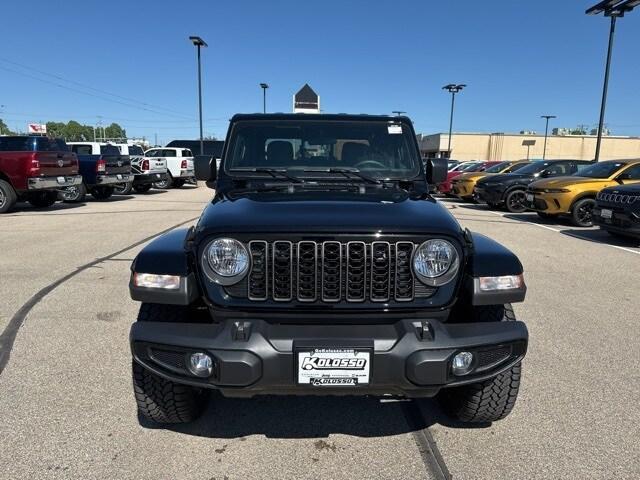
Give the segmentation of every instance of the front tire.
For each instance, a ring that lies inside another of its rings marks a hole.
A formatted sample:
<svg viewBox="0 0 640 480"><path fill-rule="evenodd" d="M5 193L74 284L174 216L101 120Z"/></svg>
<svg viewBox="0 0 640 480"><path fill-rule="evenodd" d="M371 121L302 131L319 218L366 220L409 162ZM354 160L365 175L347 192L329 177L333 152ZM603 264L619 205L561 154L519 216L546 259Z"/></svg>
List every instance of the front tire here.
<svg viewBox="0 0 640 480"><path fill-rule="evenodd" d="M505 205L507 210L511 213L523 213L527 210L525 206L526 196L524 190L518 190L514 190L508 193L505 200Z"/></svg>
<svg viewBox="0 0 640 480"><path fill-rule="evenodd" d="M572 222L575 226L582 227L591 227L593 224L592 211L596 204L595 200L590 198L585 198L576 202L573 207L571 211L571 218Z"/></svg>
<svg viewBox="0 0 640 480"><path fill-rule="evenodd" d="M58 193L57 191L43 191L29 195L28 202L32 205L37 208L46 208L51 206L57 201Z"/></svg>
<svg viewBox="0 0 640 480"><path fill-rule="evenodd" d="M106 200L112 196L114 192L114 188L112 187L96 187L92 189L91 194L96 200L102 201Z"/></svg>
<svg viewBox="0 0 640 480"><path fill-rule="evenodd" d="M510 413L515 405L519 389L521 376L521 361L509 369L488 380L468 385L443 389L438 393L437 398L443 409L447 414L458 421L470 423L488 423L503 419ZM474 320L480 322L509 321L515 321L515 315L510 304L474 308Z"/></svg>
<svg viewBox="0 0 640 480"><path fill-rule="evenodd" d="M154 422L164 424L176 424L192 422L200 416L206 403L206 392L190 386L175 383L165 379L147 370L133 360L132 365L132 374L134 393L139 414Z"/></svg>
<svg viewBox="0 0 640 480"><path fill-rule="evenodd" d="M15 191L11 185L7 181L0 179L0 214L5 213L11 210L17 201L17 195Z"/></svg>
<svg viewBox="0 0 640 480"><path fill-rule="evenodd" d="M75 203L84 202L87 192L86 186L82 182L81 184L68 187L61 192L60 195L61 200L66 203Z"/></svg>

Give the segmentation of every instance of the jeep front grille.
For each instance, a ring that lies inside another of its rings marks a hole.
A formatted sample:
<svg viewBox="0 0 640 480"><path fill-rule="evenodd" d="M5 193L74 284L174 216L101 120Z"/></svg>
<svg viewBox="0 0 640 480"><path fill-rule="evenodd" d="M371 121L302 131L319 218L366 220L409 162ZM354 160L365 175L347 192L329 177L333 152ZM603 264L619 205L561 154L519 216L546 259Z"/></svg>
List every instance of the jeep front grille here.
<svg viewBox="0 0 640 480"><path fill-rule="evenodd" d="M437 290L415 281L411 266L411 261L415 243L408 241L393 243L378 241L368 243L360 241L341 242L337 241L305 241L293 242L285 240L268 241L255 240L248 243L252 266L246 280L235 286L226 288L232 296L244 296L253 301L263 301L270 300L278 302L298 301L304 303L323 302L327 303L354 302L404 302L413 300L417 296L424 298L432 295Z"/></svg>
<svg viewBox="0 0 640 480"><path fill-rule="evenodd" d="M604 202L621 204L622 205L631 205L640 199L640 195L634 195L620 194L604 192L598 192L597 199Z"/></svg>

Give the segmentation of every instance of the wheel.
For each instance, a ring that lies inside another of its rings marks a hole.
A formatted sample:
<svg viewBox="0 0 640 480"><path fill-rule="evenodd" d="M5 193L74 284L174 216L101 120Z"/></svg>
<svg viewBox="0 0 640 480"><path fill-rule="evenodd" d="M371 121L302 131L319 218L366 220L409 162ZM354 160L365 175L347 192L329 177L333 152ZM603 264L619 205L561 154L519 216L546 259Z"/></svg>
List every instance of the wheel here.
<svg viewBox="0 0 640 480"><path fill-rule="evenodd" d="M144 417L157 423L170 424L188 423L198 418L203 410L208 396L206 391L193 387L172 382L161 377L147 370L133 360L132 365L132 374L134 393L138 411Z"/></svg>
<svg viewBox="0 0 640 480"><path fill-rule="evenodd" d="M514 190L509 192L505 200L505 205L507 210L512 213L522 213L526 211L525 203L526 197L524 190Z"/></svg>
<svg viewBox="0 0 640 480"><path fill-rule="evenodd" d="M43 191L32 194L28 197L28 202L35 207L40 208L44 208L48 207L52 205L56 202L58 195L58 191Z"/></svg>
<svg viewBox="0 0 640 480"><path fill-rule="evenodd" d="M174 180L173 185L174 188L180 188L186 183L185 180L181 179L176 179L178 180Z"/></svg>
<svg viewBox="0 0 640 480"><path fill-rule="evenodd" d="M91 190L91 195L97 200L101 200L99 201L105 200L111 197L114 192L114 187L106 187L102 186L104 187L96 187Z"/></svg>
<svg viewBox="0 0 640 480"><path fill-rule="evenodd" d="M11 210L17 201L17 195L15 191L11 185L7 181L0 179L0 213L5 213Z"/></svg>
<svg viewBox="0 0 640 480"><path fill-rule="evenodd" d="M59 196L62 201L66 203L71 203L84 202L87 192L86 186L82 182L80 185L76 185L68 187L61 191Z"/></svg>
<svg viewBox="0 0 640 480"><path fill-rule="evenodd" d="M590 198L585 198L577 201L574 205L571 212L571 218L572 222L575 226L584 227L589 227L593 225L592 215L592 211L596 204L595 200Z"/></svg>
<svg viewBox="0 0 640 480"><path fill-rule="evenodd" d="M132 361L132 372L134 392L139 413L150 420L159 423L186 423L194 420L199 417L205 406L209 391L172 382L156 375L134 361ZM137 320L143 322L147 321L162 322L179 322L187 320L188 308L183 306L143 303L140 308Z"/></svg>
<svg viewBox="0 0 640 480"><path fill-rule="evenodd" d="M139 185L132 186L136 193L145 193L149 191L151 189L152 185L150 184L141 184Z"/></svg>
<svg viewBox="0 0 640 480"><path fill-rule="evenodd" d="M156 188L161 189L168 189L172 187L174 183L174 180L170 172L168 172L166 179L158 182L156 182L152 185Z"/></svg>
<svg viewBox="0 0 640 480"><path fill-rule="evenodd" d="M120 195L126 195L130 194L133 189L133 185L131 181L127 183L123 184L117 184L114 188L114 193Z"/></svg>
<svg viewBox="0 0 640 480"><path fill-rule="evenodd" d="M480 382L463 386L443 389L438 393L437 398L442 407L448 415L462 422L475 423L486 423L496 421L504 418L513 410L518 394L521 376L521 363L519 362L508 370L490 379ZM473 309L477 321L514 321L515 317L511 305L506 304L502 306L490 306Z"/></svg>

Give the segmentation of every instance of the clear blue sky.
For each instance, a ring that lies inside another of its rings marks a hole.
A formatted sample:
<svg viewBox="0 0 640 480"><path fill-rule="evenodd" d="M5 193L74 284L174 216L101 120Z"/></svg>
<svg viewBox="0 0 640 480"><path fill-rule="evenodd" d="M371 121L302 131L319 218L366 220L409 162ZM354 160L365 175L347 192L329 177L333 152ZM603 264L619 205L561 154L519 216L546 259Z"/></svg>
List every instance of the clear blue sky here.
<svg viewBox="0 0 640 480"><path fill-rule="evenodd" d="M256 112L263 108L259 82L269 82L268 110L291 111L291 95L307 81L319 94L325 112L383 113L404 109L413 118L418 132L430 133L447 130L450 97L441 90L443 84L454 82L470 85L458 98L455 123L456 131L495 131L544 130L540 114L556 114L555 127L597 123L609 24L607 18L586 16L583 11L596 0L531 1L505 0L464 2L341 0L305 1L113 1L69 0L59 2L35 0L3 2L0 35L0 116L12 127L24 127L27 122L75 119L92 125L101 114L104 122L118 121L130 135L152 137L157 133L160 141L197 137L197 113L195 49L186 38L191 34L201 35L210 45L203 52L205 134L225 135L228 118L235 112ZM640 8L618 21L606 121L615 134L640 135ZM116 97L44 74L56 75L121 97Z"/></svg>

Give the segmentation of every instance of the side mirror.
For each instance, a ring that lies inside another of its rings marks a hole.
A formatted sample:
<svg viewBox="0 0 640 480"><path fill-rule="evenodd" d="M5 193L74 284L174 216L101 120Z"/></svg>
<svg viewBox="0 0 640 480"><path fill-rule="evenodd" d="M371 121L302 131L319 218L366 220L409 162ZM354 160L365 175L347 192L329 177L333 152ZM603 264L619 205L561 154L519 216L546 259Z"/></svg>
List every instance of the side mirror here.
<svg viewBox="0 0 640 480"><path fill-rule="evenodd" d="M426 161L426 177L428 184L435 185L443 182L447 180L448 167L448 163L447 159L439 158L431 158Z"/></svg>
<svg viewBox="0 0 640 480"><path fill-rule="evenodd" d="M217 171L215 159L212 155L198 155L194 157L194 168L196 179L201 181L205 181L210 188L214 188L209 184L215 182L217 175Z"/></svg>

